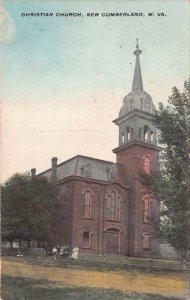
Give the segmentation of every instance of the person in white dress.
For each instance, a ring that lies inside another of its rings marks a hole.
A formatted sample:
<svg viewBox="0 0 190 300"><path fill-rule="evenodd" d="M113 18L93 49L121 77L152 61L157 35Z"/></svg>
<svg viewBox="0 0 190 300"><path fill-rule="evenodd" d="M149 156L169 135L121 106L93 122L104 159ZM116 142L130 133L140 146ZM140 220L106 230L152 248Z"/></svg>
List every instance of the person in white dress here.
<svg viewBox="0 0 190 300"><path fill-rule="evenodd" d="M72 259L78 259L79 253L79 248L77 247L75 247L72 252Z"/></svg>

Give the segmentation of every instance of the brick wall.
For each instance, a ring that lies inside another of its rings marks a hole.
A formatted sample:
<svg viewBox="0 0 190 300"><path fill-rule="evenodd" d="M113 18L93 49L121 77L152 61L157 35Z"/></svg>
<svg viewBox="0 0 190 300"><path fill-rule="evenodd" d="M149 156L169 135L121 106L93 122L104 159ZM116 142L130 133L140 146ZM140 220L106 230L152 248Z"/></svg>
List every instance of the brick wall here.
<svg viewBox="0 0 190 300"><path fill-rule="evenodd" d="M143 256L147 257L154 256L158 253L158 244L153 235L153 225L151 221L147 224L143 224L143 209L144 207L143 198L149 191L141 184L139 171L143 170L144 162L143 157L148 154L151 158L151 169L154 170L158 167L158 153L156 147L147 145L144 142L142 145L139 143L134 143L128 146L127 144L123 147L117 151L118 178L124 183L127 183L131 185L130 208L130 254L133 256ZM144 233L150 233L150 250L143 250L142 245L142 237ZM159 210L155 203L154 204L155 200L153 199L152 207L153 211L153 215L157 214Z"/></svg>
<svg viewBox="0 0 190 300"><path fill-rule="evenodd" d="M103 182L79 177L75 177L66 182L61 183L59 186L62 200L64 203L64 218L62 226L65 228L63 240L64 244L68 244L73 248L78 246L81 252L85 253L103 255L107 250L106 241L107 237L112 235L118 243L118 247L117 254L121 254L126 255L128 246L128 233L129 197L128 190L119 183L117 182ZM107 200L112 190L115 190L121 206L120 209L120 220L107 220L106 210L107 208ZM91 209L91 217L84 217L84 195L85 191L90 191L92 196ZM90 245L84 245L83 232L89 232L90 236Z"/></svg>

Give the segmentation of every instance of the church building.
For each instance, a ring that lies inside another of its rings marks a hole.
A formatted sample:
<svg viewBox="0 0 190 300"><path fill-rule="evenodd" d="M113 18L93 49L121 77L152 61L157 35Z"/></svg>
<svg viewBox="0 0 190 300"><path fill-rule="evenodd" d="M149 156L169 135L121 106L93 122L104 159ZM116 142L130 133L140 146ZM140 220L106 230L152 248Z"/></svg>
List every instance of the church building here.
<svg viewBox="0 0 190 300"><path fill-rule="evenodd" d="M118 118L113 121L119 128L119 140L118 147L113 150L116 155L116 163L104 160L78 155L57 165L57 157L52 158L52 167L36 176L44 176L55 182L59 192L59 196L63 206L63 223L61 224L63 231L61 245L68 245L73 248L76 246L80 248L80 253L98 255L124 255L140 257L150 257L158 255L158 243L154 235L153 221L159 214L159 205L152 197L147 188L143 186L140 180L140 173L144 172L148 174L158 168L159 151L162 149L157 146L157 137L155 124L155 107L151 97L143 88L140 63L140 54L143 52L139 49L138 40L134 53L136 60L132 87L132 91L124 97L122 106L120 110ZM35 169L32 169L32 176L35 176Z"/></svg>

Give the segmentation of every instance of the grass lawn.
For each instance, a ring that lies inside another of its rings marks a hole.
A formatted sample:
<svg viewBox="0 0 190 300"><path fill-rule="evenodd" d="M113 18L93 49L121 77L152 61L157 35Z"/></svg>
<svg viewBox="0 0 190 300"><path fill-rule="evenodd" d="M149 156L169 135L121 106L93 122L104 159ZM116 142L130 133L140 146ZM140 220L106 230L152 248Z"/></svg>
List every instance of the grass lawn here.
<svg viewBox="0 0 190 300"><path fill-rule="evenodd" d="M124 262L107 261L90 259L86 259L82 258L83 259L73 260L69 258L65 259L61 258L63 257L57 257L59 258L55 259L51 256L44 256L40 257L32 256L22 256L24 257L8 256L10 257L6 257L6 260L14 262L15 261L26 262L24 263L35 265L35 264L43 266L54 266L58 267L83 269L87 270L102 271L123 271L130 270L130 272L139 273L163 275L165 276L169 275L170 276L178 274L179 278L184 277L184 272L183 272L179 270L170 270L152 269L148 267L134 266L127 266L129 265L122 263Z"/></svg>
<svg viewBox="0 0 190 300"><path fill-rule="evenodd" d="M87 287L65 286L62 284L53 283L46 280L42 280L30 278L13 276L2 276L2 299L5 300L63 300L61 299L70 300L108 300L153 300L180 299L178 298L170 298L151 294L147 295L145 294L131 293L131 294L113 289L91 288Z"/></svg>
<svg viewBox="0 0 190 300"><path fill-rule="evenodd" d="M125 265L102 261L76 260L67 259L65 260L61 258L55 259L52 257L38 257L25 256L21 257L2 257L2 299L5 300L70 300L94 300L98 299L103 300L130 300L162 300L169 299L178 300L185 299L185 274L182 272L168 272L159 270L129 268Z"/></svg>

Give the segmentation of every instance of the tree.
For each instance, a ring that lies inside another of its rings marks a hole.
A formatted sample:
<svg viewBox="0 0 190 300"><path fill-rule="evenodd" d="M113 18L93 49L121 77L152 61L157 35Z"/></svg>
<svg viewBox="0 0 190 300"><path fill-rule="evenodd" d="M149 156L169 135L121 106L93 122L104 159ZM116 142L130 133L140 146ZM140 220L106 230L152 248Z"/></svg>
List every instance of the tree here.
<svg viewBox="0 0 190 300"><path fill-rule="evenodd" d="M24 174L16 174L7 181L2 188L2 236L11 242L15 239L24 240L28 240L34 239L39 241L44 240L51 242L52 238L51 232L55 222L56 216L60 214L60 207L56 191L55 186L44 177L37 177L32 178L28 175Z"/></svg>
<svg viewBox="0 0 190 300"><path fill-rule="evenodd" d="M154 196L154 198L160 201L160 219L155 221L157 235L161 241L167 242L173 246L181 253L187 248L187 220L186 216L187 204L187 172L188 162L186 117L188 104L190 101L190 83L188 80L185 84L184 92L182 94L175 86L172 90L172 95L170 96L168 101L169 105L165 106L160 102L156 120L159 134L159 142L163 147L164 149L161 154L160 161L160 170L150 176L143 176L142 180L144 184L148 186Z"/></svg>

